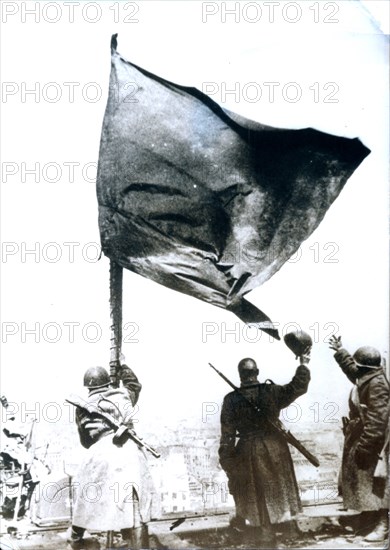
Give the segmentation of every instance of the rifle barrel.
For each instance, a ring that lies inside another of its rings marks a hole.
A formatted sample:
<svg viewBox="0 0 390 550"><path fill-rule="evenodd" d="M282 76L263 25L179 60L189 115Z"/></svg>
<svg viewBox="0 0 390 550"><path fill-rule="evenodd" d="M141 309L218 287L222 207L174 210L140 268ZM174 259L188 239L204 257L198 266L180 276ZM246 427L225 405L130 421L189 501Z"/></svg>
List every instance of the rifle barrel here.
<svg viewBox="0 0 390 550"><path fill-rule="evenodd" d="M320 463L318 459L307 449L303 446L301 442L295 438L291 432L287 431L288 436L286 438L287 442L289 443L297 449L313 466L318 467L319 467Z"/></svg>

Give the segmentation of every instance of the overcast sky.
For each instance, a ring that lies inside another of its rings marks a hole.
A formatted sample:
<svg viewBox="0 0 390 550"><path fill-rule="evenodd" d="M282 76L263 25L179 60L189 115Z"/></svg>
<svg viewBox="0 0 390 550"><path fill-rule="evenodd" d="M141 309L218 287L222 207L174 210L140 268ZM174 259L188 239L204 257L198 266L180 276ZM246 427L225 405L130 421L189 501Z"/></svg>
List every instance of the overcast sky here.
<svg viewBox="0 0 390 550"><path fill-rule="evenodd" d="M329 2L327 10L319 2L292 2L288 11L276 2L272 23L270 9L261 2L241 2L235 15L222 14L222 4L231 9L235 3L161 1L106 3L74 6L74 23L68 8L59 2L57 11L42 1L37 15L24 14L19 3L7 3L7 22L2 31L3 102L2 147L3 176L2 193L2 392L12 401L24 400L29 408L54 401L61 403L68 392L82 392L83 371L91 365L108 365L109 351L108 259L97 260L99 238L94 177L109 80L111 34L119 32L118 51L129 60L171 81L213 91L211 97L223 106L265 124L289 128L312 127L337 135L360 138L372 151L352 177L314 234L303 244L299 255L286 263L272 279L246 297L278 323L282 335L293 322L310 332L315 341L312 357L312 382L308 394L299 400L304 416L310 419L312 403L318 403L324 417L327 404L334 402L344 412L350 384L340 373L325 342L333 331L343 335L346 348L352 351L366 343L388 352L388 187L388 40L383 34L387 2ZM157 419L173 426L177 419L192 415L202 420L202 403L219 403L228 389L206 365L209 360L237 382L236 366L241 357L250 356L258 361L261 376L285 384L294 373L296 361L284 344L247 328L229 313L163 287L126 271L124 277L124 354L144 385L139 415L147 425ZM293 103L282 94L286 84L293 82L302 97ZM245 93L247 83L254 83L263 94L256 102ZM273 101L266 82L278 82ZM37 163L37 176L25 172ZM373 13L379 24L366 11L370 3ZM36 96L24 92L33 88L38 90ZM25 333L35 327L37 335ZM24 253L35 248L36 255ZM235 89L236 95L223 93Z"/></svg>

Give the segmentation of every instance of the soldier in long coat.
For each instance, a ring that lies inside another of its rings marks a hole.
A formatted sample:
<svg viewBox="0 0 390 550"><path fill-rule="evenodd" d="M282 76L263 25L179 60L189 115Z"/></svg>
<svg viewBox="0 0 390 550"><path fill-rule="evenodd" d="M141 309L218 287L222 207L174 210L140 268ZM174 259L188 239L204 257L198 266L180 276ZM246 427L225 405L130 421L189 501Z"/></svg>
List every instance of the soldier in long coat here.
<svg viewBox="0 0 390 550"><path fill-rule="evenodd" d="M124 539L134 548L144 547L146 524L150 519L151 497L153 487L144 452L137 444L130 439L126 442L114 440L115 429L99 412L105 413L127 428L133 429L133 417L141 386L132 370L123 364L118 374L122 384L121 388L111 388L109 373L102 367L93 367L87 370L84 377L84 385L89 389L89 395L83 406L78 406L76 410L76 418L81 444L89 450L80 468L74 484L77 496L73 516L70 542L73 548L78 548L82 541L85 530L100 531L121 531Z"/></svg>
<svg viewBox="0 0 390 550"><path fill-rule="evenodd" d="M221 436L219 452L220 462L229 479L229 488L234 498L236 507L236 523L253 527L258 541L274 543L275 539L272 525L293 519L301 510L301 503L292 460L287 443L281 434L266 421L277 421L281 410L289 405L307 391L311 373L307 367L310 357L309 352L300 357L300 363L292 380L287 385L277 385L272 382L260 383L257 378L259 371L254 360L249 358L241 360L238 366L241 383L240 392L262 410L262 416L255 411L237 390L225 395L221 412Z"/></svg>
<svg viewBox="0 0 390 550"><path fill-rule="evenodd" d="M329 341L331 349L335 351L335 359L347 377L354 385L349 398L349 418L344 429L345 435L341 472L341 484L343 501L346 508L362 512L366 522L374 527L365 539L369 542L379 542L385 540L388 533L388 521L387 517L389 504L388 471L389 436L388 430L389 414L389 384L381 364L381 356L378 350L369 346L360 347L352 357L342 346L341 337L332 336Z"/></svg>

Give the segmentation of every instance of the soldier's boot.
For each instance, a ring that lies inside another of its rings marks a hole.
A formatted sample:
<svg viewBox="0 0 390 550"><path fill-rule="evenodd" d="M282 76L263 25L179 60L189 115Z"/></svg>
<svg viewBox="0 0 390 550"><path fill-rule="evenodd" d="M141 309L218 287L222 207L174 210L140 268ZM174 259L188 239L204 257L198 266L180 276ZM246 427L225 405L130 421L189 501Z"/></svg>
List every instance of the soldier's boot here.
<svg viewBox="0 0 390 550"><path fill-rule="evenodd" d="M268 548L266 549L276 548L276 536L273 528L271 524L268 524L263 526L255 528L256 531L255 540L259 548Z"/></svg>
<svg viewBox="0 0 390 550"><path fill-rule="evenodd" d="M80 543L83 539L85 533L85 529L74 525L72 525L71 528L70 534L67 540L70 544L75 543Z"/></svg>
<svg viewBox="0 0 390 550"><path fill-rule="evenodd" d="M287 539L292 540L299 538L302 534L297 522L298 521L292 520L289 521L282 524L282 530L283 534Z"/></svg>
<svg viewBox="0 0 390 550"><path fill-rule="evenodd" d="M239 516L234 516L230 521L230 528L235 531L241 533L245 530L246 526L245 521L245 519Z"/></svg>
<svg viewBox="0 0 390 550"><path fill-rule="evenodd" d="M141 524L141 526L134 529L133 532L132 539L133 537L133 547L131 547L135 550L139 550L144 549L149 547L149 541L148 526L145 524Z"/></svg>
<svg viewBox="0 0 390 550"><path fill-rule="evenodd" d="M371 542L382 542L388 539L389 532L388 525L388 521L386 518L382 518L378 523L374 529L364 538L364 541Z"/></svg>
<svg viewBox="0 0 390 550"><path fill-rule="evenodd" d="M276 540L276 538L274 530L271 526L266 526L268 527L263 527L261 530L261 538L266 541L273 542L277 541Z"/></svg>
<svg viewBox="0 0 390 550"><path fill-rule="evenodd" d="M141 526L129 529L123 529L121 532L123 540L127 546L129 546L133 550L139 550L143 549L148 548L149 543L148 528L146 524L142 524Z"/></svg>

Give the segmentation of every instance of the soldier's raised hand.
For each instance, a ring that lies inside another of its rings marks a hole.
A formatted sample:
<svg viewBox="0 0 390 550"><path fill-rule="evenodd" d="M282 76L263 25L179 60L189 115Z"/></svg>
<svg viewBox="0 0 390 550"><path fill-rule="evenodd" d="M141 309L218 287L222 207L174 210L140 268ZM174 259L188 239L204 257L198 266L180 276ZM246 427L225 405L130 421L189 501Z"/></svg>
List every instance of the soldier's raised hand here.
<svg viewBox="0 0 390 550"><path fill-rule="evenodd" d="M310 361L311 357L311 352L312 346L307 346L304 350L302 354L299 357L301 366L302 365L308 365Z"/></svg>
<svg viewBox="0 0 390 550"><path fill-rule="evenodd" d="M329 338L329 348L337 352L338 350L342 348L341 336L337 336L333 335Z"/></svg>
<svg viewBox="0 0 390 550"><path fill-rule="evenodd" d="M8 401L6 397L6 395L5 397L4 395L0 397L0 401L1 405L5 408L8 408Z"/></svg>

